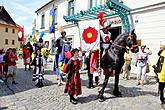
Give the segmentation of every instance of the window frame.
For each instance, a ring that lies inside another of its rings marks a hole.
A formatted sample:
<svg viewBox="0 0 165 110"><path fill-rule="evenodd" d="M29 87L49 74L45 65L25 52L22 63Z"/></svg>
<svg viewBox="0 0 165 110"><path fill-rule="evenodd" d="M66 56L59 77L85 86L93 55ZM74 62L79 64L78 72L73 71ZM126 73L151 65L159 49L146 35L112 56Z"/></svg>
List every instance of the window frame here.
<svg viewBox="0 0 165 110"><path fill-rule="evenodd" d="M44 29L45 27L45 14L42 14L41 17L41 29Z"/></svg>
<svg viewBox="0 0 165 110"><path fill-rule="evenodd" d="M56 26L57 23L57 13L58 11L56 6L54 9L54 17L55 15L54 20L55 18L54 22Z"/></svg>
<svg viewBox="0 0 165 110"><path fill-rule="evenodd" d="M74 15L75 9L75 4L74 0L69 0L68 3L68 16Z"/></svg>
<svg viewBox="0 0 165 110"><path fill-rule="evenodd" d="M96 7L98 5L98 1L97 0L89 0L89 8L93 8L93 7ZM94 4L94 3L96 3ZM95 1L95 2L94 1Z"/></svg>
<svg viewBox="0 0 165 110"><path fill-rule="evenodd" d="M8 28L5 28L5 32L9 33L8 32Z"/></svg>
<svg viewBox="0 0 165 110"><path fill-rule="evenodd" d="M8 39L5 39L5 45L8 45L9 43Z"/></svg>
<svg viewBox="0 0 165 110"><path fill-rule="evenodd" d="M15 45L15 40L12 40L12 45Z"/></svg>
<svg viewBox="0 0 165 110"><path fill-rule="evenodd" d="M12 33L14 34L15 33L15 29L12 29Z"/></svg>

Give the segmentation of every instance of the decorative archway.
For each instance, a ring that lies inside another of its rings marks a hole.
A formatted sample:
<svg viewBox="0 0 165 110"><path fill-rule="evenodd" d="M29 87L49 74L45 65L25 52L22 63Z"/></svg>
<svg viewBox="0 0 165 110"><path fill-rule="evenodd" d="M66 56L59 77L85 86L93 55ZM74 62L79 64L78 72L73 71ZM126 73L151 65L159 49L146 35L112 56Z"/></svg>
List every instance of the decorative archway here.
<svg viewBox="0 0 165 110"><path fill-rule="evenodd" d="M90 20L97 19L97 16L99 12L104 11L105 13L103 17L106 18L104 17L109 17L114 15L118 15L121 19L122 23L122 25L124 32L129 32L130 30L130 25L128 17L129 13L130 15L130 10L132 10L123 4L115 0L107 0L107 2L105 4L97 6L98 7L94 7L87 10L81 11L80 12L75 14L71 16L65 16L63 17L66 22L71 22L76 23L80 21L86 20Z"/></svg>

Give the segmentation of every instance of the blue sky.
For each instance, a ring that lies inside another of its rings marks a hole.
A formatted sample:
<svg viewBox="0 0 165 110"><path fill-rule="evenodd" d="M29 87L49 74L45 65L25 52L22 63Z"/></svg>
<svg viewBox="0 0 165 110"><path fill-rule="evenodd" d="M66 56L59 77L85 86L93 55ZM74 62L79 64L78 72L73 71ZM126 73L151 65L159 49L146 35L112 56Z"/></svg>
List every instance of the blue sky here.
<svg viewBox="0 0 165 110"><path fill-rule="evenodd" d="M3 3L3 5L7 11L16 23L20 25L20 26L24 26L25 35L26 34L31 34L32 32L32 23L34 19L36 16L36 15L35 11L41 7L48 2L50 1L48 0L0 0L0 5L2 5Z"/></svg>

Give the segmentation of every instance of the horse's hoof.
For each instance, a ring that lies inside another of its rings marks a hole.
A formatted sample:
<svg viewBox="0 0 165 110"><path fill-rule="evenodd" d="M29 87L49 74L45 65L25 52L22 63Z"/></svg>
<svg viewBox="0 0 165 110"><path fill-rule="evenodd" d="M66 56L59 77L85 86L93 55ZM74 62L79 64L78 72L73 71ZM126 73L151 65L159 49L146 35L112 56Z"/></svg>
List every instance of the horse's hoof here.
<svg viewBox="0 0 165 110"><path fill-rule="evenodd" d="M122 97L122 96L121 92L117 91L113 91L114 96L118 97Z"/></svg>
<svg viewBox="0 0 165 110"><path fill-rule="evenodd" d="M105 100L104 96L99 96L99 102L104 102Z"/></svg>

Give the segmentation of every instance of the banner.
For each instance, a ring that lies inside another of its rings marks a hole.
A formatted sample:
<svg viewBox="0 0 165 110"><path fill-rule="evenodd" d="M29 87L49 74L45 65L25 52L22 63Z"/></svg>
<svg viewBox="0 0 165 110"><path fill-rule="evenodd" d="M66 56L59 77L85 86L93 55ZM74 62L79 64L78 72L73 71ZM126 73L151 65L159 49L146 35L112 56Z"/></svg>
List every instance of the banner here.
<svg viewBox="0 0 165 110"><path fill-rule="evenodd" d="M18 41L24 41L24 28L20 27L18 29Z"/></svg>
<svg viewBox="0 0 165 110"><path fill-rule="evenodd" d="M55 12L53 7L50 11L49 20L49 32L52 33L54 32L55 18Z"/></svg>
<svg viewBox="0 0 165 110"><path fill-rule="evenodd" d="M82 50L85 51L96 50L100 48L100 41L99 26L99 20L89 20L87 21L83 21L79 22L80 33L82 45Z"/></svg>

